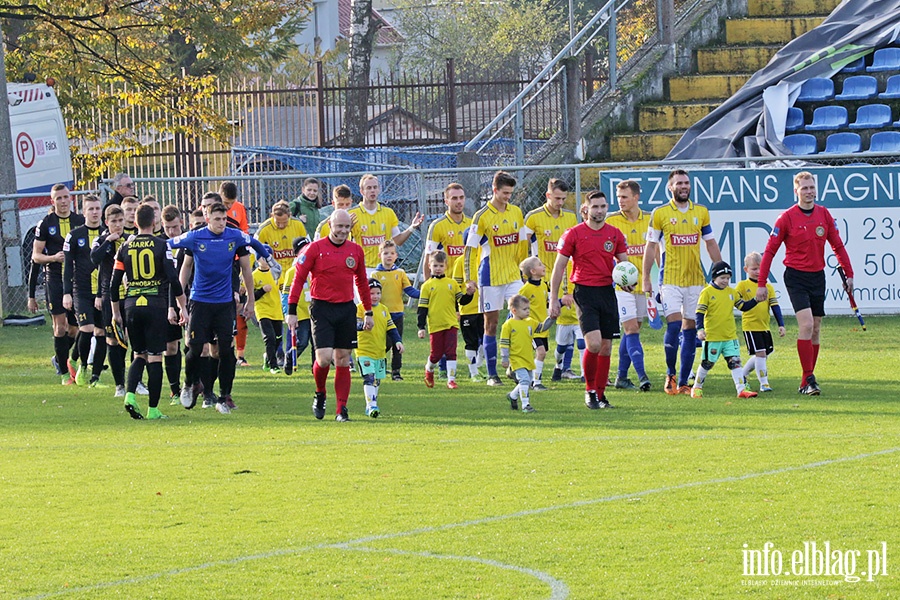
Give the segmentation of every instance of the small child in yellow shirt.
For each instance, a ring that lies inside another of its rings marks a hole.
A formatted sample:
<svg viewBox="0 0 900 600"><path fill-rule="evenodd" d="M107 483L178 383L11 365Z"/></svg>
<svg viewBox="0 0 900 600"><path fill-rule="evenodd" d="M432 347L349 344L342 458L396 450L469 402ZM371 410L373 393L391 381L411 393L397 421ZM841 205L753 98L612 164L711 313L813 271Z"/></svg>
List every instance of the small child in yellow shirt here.
<svg viewBox="0 0 900 600"><path fill-rule="evenodd" d="M539 323L530 317L531 308L529 299L519 293L509 300L512 317L506 320L501 329L499 344L502 368L510 367L513 371L517 382L516 387L506 395L512 410L517 410L520 402L524 413L531 413L535 411L530 402L531 374L535 367L533 344L534 335Z"/></svg>
<svg viewBox="0 0 900 600"><path fill-rule="evenodd" d="M538 257L533 256L524 260L520 265L520 270L526 281L518 293L528 299L530 304L530 316L538 323L542 323L547 319L548 313L549 289L548 284L543 280L546 273L546 267ZM549 347L549 331L542 331L534 334L534 365L531 386L533 391L546 391L547 389L541 382L544 363Z"/></svg>
<svg viewBox="0 0 900 600"><path fill-rule="evenodd" d="M279 289L276 281L265 259L259 258L257 269L253 271L253 292L255 300L255 315L259 324L266 350L264 364L264 368L269 368L271 374L280 374L277 358L277 349L281 346L284 315L282 309Z"/></svg>
<svg viewBox="0 0 900 600"><path fill-rule="evenodd" d="M370 278L368 282L372 309L373 327L370 331L362 329L365 313L364 305L359 304L357 308L357 362L362 379L366 404L366 415L372 418L378 418L380 411L377 402L380 383L386 376L386 342L393 348L402 353L404 349L399 333L392 320L388 309L382 302L382 286L378 279Z"/></svg>
<svg viewBox="0 0 900 600"><path fill-rule="evenodd" d="M767 356L774 351L773 335L770 329L769 312L770 308L778 324L779 337L785 337L784 319L773 286L767 282L766 287L768 295L767 301L759 304L752 309L742 313L742 327L744 339L750 356L743 368L744 381L755 369L760 385L759 392L773 392L768 379ZM758 287L759 272L762 256L757 252L751 252L745 257L744 268L748 278L737 284L736 290L741 299L748 300L754 298Z"/></svg>

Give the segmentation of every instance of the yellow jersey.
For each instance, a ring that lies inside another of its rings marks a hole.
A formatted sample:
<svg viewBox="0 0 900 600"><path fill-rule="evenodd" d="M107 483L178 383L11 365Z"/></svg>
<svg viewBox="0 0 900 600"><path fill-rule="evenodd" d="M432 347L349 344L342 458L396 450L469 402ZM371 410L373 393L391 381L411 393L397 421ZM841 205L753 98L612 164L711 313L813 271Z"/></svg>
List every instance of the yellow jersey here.
<svg viewBox="0 0 900 600"><path fill-rule="evenodd" d="M355 242L362 246L364 252L366 268L375 268L380 264L379 247L385 240L392 239L399 226L398 218L391 208L376 203L375 213L370 214L361 203L348 211L351 216L356 215L356 220L351 230L351 234Z"/></svg>
<svg viewBox="0 0 900 600"><path fill-rule="evenodd" d="M545 280L548 281L557 258L557 248L559 240L568 229L577 225L577 219L575 213L566 209L562 209L559 216L555 217L547 210L546 206L542 206L526 214L524 226L521 231L523 240L530 244L530 254L539 258L546 268Z"/></svg>
<svg viewBox="0 0 900 600"><path fill-rule="evenodd" d="M466 289L466 283L464 276L464 265L465 257L457 261L453 268L452 277L460 286L461 293L465 293ZM473 292L473 298L471 302L465 305L459 305L459 311L460 315L466 315L479 314L478 292L477 289ZM472 258L477 262L477 255Z"/></svg>
<svg viewBox="0 0 900 600"><path fill-rule="evenodd" d="M548 313L549 288L547 283L541 281L536 284L529 280L523 286L517 293L529 299L530 303L530 318L534 319L537 323L541 323L547 319ZM546 331L534 334L533 338L548 338L550 332Z"/></svg>
<svg viewBox="0 0 900 600"><path fill-rule="evenodd" d="M438 250L444 251L448 257L447 272L451 273L456 263L465 253L466 241L463 233L470 227L472 220L464 215L460 223L456 223L451 217L449 212L447 212L432 222L428 229L425 247L425 253L429 255Z"/></svg>
<svg viewBox="0 0 900 600"><path fill-rule="evenodd" d="M514 370L522 368L530 370L535 369L533 338L538 322L530 317L526 319L509 318L505 321L501 329L499 344L500 349L509 348L510 367Z"/></svg>
<svg viewBox="0 0 900 600"><path fill-rule="evenodd" d="M736 326L733 310L743 303L735 289L729 286L720 290L711 284L702 289L697 306L697 314L705 314L704 327L706 334L706 341L713 342L727 341L737 339Z"/></svg>
<svg viewBox="0 0 900 600"><path fill-rule="evenodd" d="M701 240L714 239L708 210L703 206L690 202L683 213L672 200L666 205L656 208L652 213L647 237L648 241L659 243L663 246L663 256L661 268L663 272L663 283L683 287L701 285L705 285L705 277L700 258Z"/></svg>
<svg viewBox="0 0 900 600"><path fill-rule="evenodd" d="M767 282L766 287L768 295L768 300L757 305L751 309L742 313L742 331L770 331L770 323L769 312L772 307L778 305L774 288L771 284ZM747 301L755 297L759 282L748 279L738 282L736 288L736 292L742 300Z"/></svg>
<svg viewBox="0 0 900 600"><path fill-rule="evenodd" d="M504 212L499 212L490 201L486 206L476 213L469 231L466 253L470 255L474 250L480 248L481 252L477 276L469 268L466 277L467 281L475 280L480 286L499 286L520 281L519 263L525 258L527 246L520 239L520 229L525 224L520 207L508 203Z"/></svg>
<svg viewBox="0 0 900 600"><path fill-rule="evenodd" d="M379 266L370 276L382 283L382 298L381 303L385 305L391 313L398 313L404 311L403 293L406 288L411 286L411 282L406 273L405 270L395 267L389 270Z"/></svg>
<svg viewBox="0 0 900 600"><path fill-rule="evenodd" d="M619 230L624 234L626 239L628 260L637 267L639 274L643 269L643 259L650 222L651 213L640 210L638 218L632 222L623 211L617 211L607 216L606 222ZM640 277L633 293L643 293Z"/></svg>
<svg viewBox="0 0 900 600"><path fill-rule="evenodd" d="M308 280L304 283L303 288L298 300L296 313L298 320L306 320L310 319L309 310L309 303L310 299L309 284ZM287 271L282 274L282 284L281 293L284 298L289 295L291 286L296 272L296 263L292 263L291 267Z"/></svg>
<svg viewBox="0 0 900 600"><path fill-rule="evenodd" d="M458 326L457 311L458 302L462 295L460 286L454 279L444 276L439 277L433 277L424 283L420 291L419 306L428 308L427 323L429 333L447 330Z"/></svg>
<svg viewBox="0 0 900 600"><path fill-rule="evenodd" d="M284 229L278 229L271 217L262 223L255 235L256 239L272 248L273 255L282 268L283 273L291 267L294 261L293 240L298 237L307 237L307 230L301 220L291 217Z"/></svg>
<svg viewBox="0 0 900 600"><path fill-rule="evenodd" d="M385 358L387 343L387 331L397 328L391 318L388 308L382 302L372 307L374 327L369 331L361 330L357 332L357 347L356 352L357 356L363 356L377 360ZM365 309L360 303L357 308L357 317L361 322L365 316Z"/></svg>
<svg viewBox="0 0 900 600"><path fill-rule="evenodd" d="M282 309L280 291L278 286L269 269L265 270L257 269L252 272L254 290L263 288L266 284L271 286L270 291L264 293L254 304L255 310L256 319L269 319L275 321L283 321L284 317Z"/></svg>

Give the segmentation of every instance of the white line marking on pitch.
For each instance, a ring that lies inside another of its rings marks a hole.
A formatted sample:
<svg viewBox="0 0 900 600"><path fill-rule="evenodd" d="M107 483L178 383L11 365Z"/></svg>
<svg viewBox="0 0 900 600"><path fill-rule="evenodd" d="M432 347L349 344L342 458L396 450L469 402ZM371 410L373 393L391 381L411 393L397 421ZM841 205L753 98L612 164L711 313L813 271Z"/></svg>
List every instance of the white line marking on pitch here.
<svg viewBox="0 0 900 600"><path fill-rule="evenodd" d="M861 460L900 452L900 446L888 449L846 457L825 460L742 475L724 477L663 487L552 506L437 526L427 527L397 533L373 535L337 543L325 543L297 548L282 549L223 560L131 578L48 592L27 598L26 600L37 600L74 593L104 589L133 584L224 566L230 566L256 560L267 559L325 549L355 549L350 547L380 541L420 535L538 515L551 512L629 499L649 495L720 484L738 482L763 477L812 469ZM524 568L514 567L522 572L531 571ZM457 557L466 561L467 557Z"/></svg>

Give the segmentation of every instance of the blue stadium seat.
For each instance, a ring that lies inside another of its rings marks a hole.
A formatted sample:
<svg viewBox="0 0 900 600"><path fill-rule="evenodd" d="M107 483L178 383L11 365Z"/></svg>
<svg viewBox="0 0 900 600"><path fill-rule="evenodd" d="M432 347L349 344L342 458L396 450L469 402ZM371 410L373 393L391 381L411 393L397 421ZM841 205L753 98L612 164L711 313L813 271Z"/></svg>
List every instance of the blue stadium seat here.
<svg viewBox="0 0 900 600"><path fill-rule="evenodd" d="M861 139L859 134L847 132L842 132L829 135L826 140L826 146L823 154L847 154L859 152L861 149Z"/></svg>
<svg viewBox="0 0 900 600"><path fill-rule="evenodd" d="M870 141L869 152L881 152L900 153L900 132L892 131L885 131L873 134Z"/></svg>
<svg viewBox="0 0 900 600"><path fill-rule="evenodd" d="M891 75L887 82L885 91L878 95L880 99L900 99L900 75Z"/></svg>
<svg viewBox="0 0 900 600"><path fill-rule="evenodd" d="M875 77L867 75L859 75L849 77L844 80L843 86L841 94L835 96L835 100L867 100L875 97L878 92L878 84Z"/></svg>
<svg viewBox="0 0 900 600"><path fill-rule="evenodd" d="M803 129L805 123L803 111L799 108L795 107L789 107L786 120L785 131L790 132L797 131Z"/></svg>
<svg viewBox="0 0 900 600"><path fill-rule="evenodd" d="M817 154L817 142L816 137L810 134L794 134L785 136L783 140L784 144L791 153L798 156Z"/></svg>
<svg viewBox="0 0 900 600"><path fill-rule="evenodd" d="M841 69L840 73L857 73L865 71L865 57L861 57L847 64L843 69Z"/></svg>
<svg viewBox="0 0 900 600"><path fill-rule="evenodd" d="M815 108L813 115L813 119L811 123L806 126L806 130L815 131L836 130L848 126L848 112L845 106L832 105Z"/></svg>
<svg viewBox="0 0 900 600"><path fill-rule="evenodd" d="M849 128L854 129L879 128L885 127L891 124L892 120L891 108L887 105L883 104L871 104L862 106L857 111L856 121L849 124Z"/></svg>
<svg viewBox="0 0 900 600"><path fill-rule="evenodd" d="M900 48L894 47L889 47L876 50L873 56L873 62L867 69L868 72L879 72L900 70Z"/></svg>
<svg viewBox="0 0 900 600"><path fill-rule="evenodd" d="M800 102L814 102L831 100L834 96L834 85L832 80L827 78L811 78L802 84L799 97L796 100Z"/></svg>

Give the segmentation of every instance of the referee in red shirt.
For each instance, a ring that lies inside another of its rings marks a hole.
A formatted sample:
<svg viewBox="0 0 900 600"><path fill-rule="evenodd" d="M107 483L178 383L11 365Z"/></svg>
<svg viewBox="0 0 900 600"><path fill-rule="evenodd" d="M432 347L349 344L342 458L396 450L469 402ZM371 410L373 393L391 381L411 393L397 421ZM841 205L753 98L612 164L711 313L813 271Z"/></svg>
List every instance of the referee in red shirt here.
<svg viewBox="0 0 900 600"><path fill-rule="evenodd" d="M366 312L363 329L370 330L374 324L362 246L348 240L352 220L346 210L336 210L331 216L331 230L328 236L307 245L299 257L288 300L289 312L287 319L288 327L293 330L297 327L297 304L305 282L310 274L310 315L316 360L313 367L316 390L312 411L317 419L325 418L326 384L330 365L333 359L336 369L334 385L337 421L348 421L347 404L351 387L350 354L357 344L356 306L354 302L354 281Z"/></svg>
<svg viewBox="0 0 900 600"><path fill-rule="evenodd" d="M573 294L563 296L561 302L567 306L576 305L580 325L586 345L582 368L586 386L585 403L589 409L612 408L604 395L608 379L613 336L619 332L618 308L612 277L612 271L616 261L627 261L627 245L623 232L605 222L609 206L604 192L594 191L587 194L583 202L582 213L587 218L584 222L568 230L560 240L557 251L558 255L552 271L550 298L558 298L560 286L570 257L573 263L571 281L575 284ZM560 315L560 305L551 301L549 316L554 319Z"/></svg>
<svg viewBox="0 0 900 600"><path fill-rule="evenodd" d="M853 273L848 254L836 228L834 220L827 208L816 204L817 192L816 182L811 172L803 171L794 176L794 190L798 203L781 214L776 221L761 261L756 298L761 303L767 298L766 285L772 262L781 245L785 246L784 281L798 324L797 348L802 370L800 393L819 396L820 391L814 372L820 346L820 326L824 315L825 289L825 267L824 248L827 240L847 276L844 288L848 295L853 292Z"/></svg>

